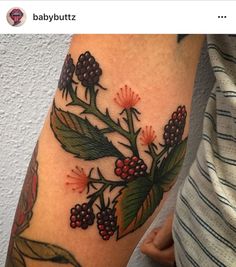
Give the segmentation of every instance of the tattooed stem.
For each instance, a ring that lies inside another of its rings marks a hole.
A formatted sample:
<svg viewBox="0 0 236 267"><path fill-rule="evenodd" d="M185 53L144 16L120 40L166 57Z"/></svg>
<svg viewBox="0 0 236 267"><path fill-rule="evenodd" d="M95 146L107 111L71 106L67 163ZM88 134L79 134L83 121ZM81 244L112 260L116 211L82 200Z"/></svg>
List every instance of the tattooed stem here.
<svg viewBox="0 0 236 267"><path fill-rule="evenodd" d="M70 84L67 88L69 93L72 100L72 102L67 105L75 105L80 106L86 110L89 109L90 105L88 104L84 101L78 98L76 94L76 90L75 92L72 86L72 84Z"/></svg>
<svg viewBox="0 0 236 267"><path fill-rule="evenodd" d="M100 202L101 208L104 208L105 207L105 203L103 194L101 194L100 197Z"/></svg>
<svg viewBox="0 0 236 267"><path fill-rule="evenodd" d="M90 87L92 88L89 88L90 96L90 105L97 108L96 103L96 93L94 87Z"/></svg>
<svg viewBox="0 0 236 267"><path fill-rule="evenodd" d="M153 144L149 144L151 145L148 145L149 151L152 158L153 159L150 172L150 176L153 181L154 179L155 171L157 167L157 165L162 156L168 151L168 147L167 146L163 148L163 149L158 155L156 152L154 148Z"/></svg>
<svg viewBox="0 0 236 267"><path fill-rule="evenodd" d="M80 106L84 109L83 113L90 114L95 116L107 125L111 129L112 129L123 136L124 137L129 141L132 150L135 155L138 155L138 151L136 143L137 135L138 134L134 132L134 128L132 115L130 109L127 113L127 116L129 128L129 131L127 131L121 127L119 123L114 121L109 114L108 110L107 109L106 114L102 113L99 109L96 104L96 97L97 93L95 92L94 87L89 88L90 96L90 104L89 104L77 97L76 93L73 88L72 85L68 87L68 91L72 100L73 101L67 105Z"/></svg>
<svg viewBox="0 0 236 267"><path fill-rule="evenodd" d="M100 198L101 205L103 205L105 206L103 195L103 192L109 187L114 188L118 186L121 187L126 186L127 183L124 181L112 181L105 179L100 173L100 179L93 178L89 177L89 182L92 183L103 184L101 188L99 190L92 194L87 197L90 198L89 203L89 205L93 205L93 203L98 199L96 198Z"/></svg>
<svg viewBox="0 0 236 267"><path fill-rule="evenodd" d="M134 155L139 156L139 153L138 152L136 138L137 140L137 132L136 134L134 128L133 115L131 109L125 109L127 118L127 123L130 135L130 139L129 139L132 151L133 151Z"/></svg>
<svg viewBox="0 0 236 267"><path fill-rule="evenodd" d="M103 195L103 192L110 186L107 184L103 184L103 185L99 190L92 194L87 197L87 198L91 198L90 199L88 203L89 206L92 206L95 201Z"/></svg>
<svg viewBox="0 0 236 267"><path fill-rule="evenodd" d="M121 186L121 187L126 185L127 182L125 181L113 181L104 179L104 180L93 178L89 177L89 182L101 184L109 186Z"/></svg>
<svg viewBox="0 0 236 267"><path fill-rule="evenodd" d="M168 151L169 147L167 146L165 146L163 150L158 154L157 155L156 157L157 161L158 162L164 154Z"/></svg>
<svg viewBox="0 0 236 267"><path fill-rule="evenodd" d="M149 146L148 144L149 151L152 158L153 159L150 172L150 177L153 181L154 180L154 176L158 160L157 159L157 154L154 148L152 142Z"/></svg>

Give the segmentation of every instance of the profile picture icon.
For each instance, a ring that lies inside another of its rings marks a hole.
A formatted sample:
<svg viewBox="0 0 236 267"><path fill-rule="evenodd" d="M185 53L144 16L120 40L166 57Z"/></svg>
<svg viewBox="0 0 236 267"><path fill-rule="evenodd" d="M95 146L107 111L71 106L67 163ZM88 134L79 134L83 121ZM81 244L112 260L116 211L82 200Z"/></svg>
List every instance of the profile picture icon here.
<svg viewBox="0 0 236 267"><path fill-rule="evenodd" d="M7 19L8 23L12 26L19 26L23 25L26 19L26 15L25 11L21 8L17 7L13 7L15 8L11 8L8 12L7 15Z"/></svg>

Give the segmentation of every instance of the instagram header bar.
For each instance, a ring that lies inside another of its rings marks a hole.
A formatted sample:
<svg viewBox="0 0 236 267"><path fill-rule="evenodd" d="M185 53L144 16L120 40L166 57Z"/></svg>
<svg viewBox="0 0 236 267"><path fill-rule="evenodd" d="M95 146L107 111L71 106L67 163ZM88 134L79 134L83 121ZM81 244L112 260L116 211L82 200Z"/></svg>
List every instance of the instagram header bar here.
<svg viewBox="0 0 236 267"><path fill-rule="evenodd" d="M65 33L69 34L78 33L144 33L142 34L171 33L235 33L236 18L235 14L236 6L236 1L5 1L1 1L0 16L0 34L18 33L25 34L30 33L34 34L41 33Z"/></svg>

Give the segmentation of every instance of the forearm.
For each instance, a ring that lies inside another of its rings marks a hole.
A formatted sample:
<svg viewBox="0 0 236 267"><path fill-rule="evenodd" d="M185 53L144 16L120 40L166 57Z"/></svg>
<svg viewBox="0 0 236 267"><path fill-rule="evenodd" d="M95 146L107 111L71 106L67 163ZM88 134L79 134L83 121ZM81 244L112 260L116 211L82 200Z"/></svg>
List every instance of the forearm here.
<svg viewBox="0 0 236 267"><path fill-rule="evenodd" d="M23 206L27 215L32 208L32 216L25 217L24 228L19 221L17 230L13 230L12 244L29 266L41 266L41 261L35 261L33 255L27 255L26 248L19 246L20 236L50 244L55 244L71 253L63 258L73 265L73 259L83 266L124 266L137 242L160 208L176 178L184 157L189 124L188 120L195 72L202 40L202 36L190 36L178 43L176 36L136 35L80 35L73 38L68 56L59 83L54 102L39 139L37 157L33 162L33 173L28 175L31 187L24 186L19 208L22 209L22 201L30 202L27 209ZM47 254L47 245L39 251ZM81 57L86 51L90 51L91 58L88 53ZM81 213L81 207L88 215ZM9 254L9 259L14 257ZM85 202L87 206L81 206Z"/></svg>

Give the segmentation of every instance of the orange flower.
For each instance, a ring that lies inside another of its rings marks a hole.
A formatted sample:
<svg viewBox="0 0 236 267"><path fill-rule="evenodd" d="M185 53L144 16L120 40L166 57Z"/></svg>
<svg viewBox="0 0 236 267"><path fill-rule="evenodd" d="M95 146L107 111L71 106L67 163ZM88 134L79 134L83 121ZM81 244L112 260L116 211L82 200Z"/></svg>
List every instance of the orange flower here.
<svg viewBox="0 0 236 267"><path fill-rule="evenodd" d="M72 173L71 175L67 175L68 180L69 179L66 183L66 185L72 186L72 190L75 191L79 191L77 192L82 193L86 187L88 183L88 175L85 173L83 168L79 168L77 165L75 168L75 171L73 168L71 172Z"/></svg>
<svg viewBox="0 0 236 267"><path fill-rule="evenodd" d="M120 88L120 93L119 91L116 95L116 98L114 98L114 101L120 106L125 109L129 109L135 106L140 100L140 99L139 95L132 91L130 87L129 89L127 85L126 84L124 88Z"/></svg>
<svg viewBox="0 0 236 267"><path fill-rule="evenodd" d="M140 140L142 145L150 145L154 141L156 137L155 132L152 128L152 126L146 126L145 129L142 129L141 134Z"/></svg>

